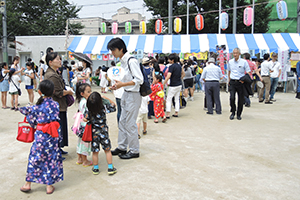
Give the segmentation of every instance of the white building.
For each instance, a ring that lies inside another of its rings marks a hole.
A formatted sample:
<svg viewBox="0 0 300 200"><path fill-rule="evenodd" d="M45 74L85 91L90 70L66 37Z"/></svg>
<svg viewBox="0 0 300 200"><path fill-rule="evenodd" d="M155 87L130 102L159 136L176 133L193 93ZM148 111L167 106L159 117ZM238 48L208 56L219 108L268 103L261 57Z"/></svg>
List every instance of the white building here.
<svg viewBox="0 0 300 200"><path fill-rule="evenodd" d="M127 22L125 21L130 21L134 20L135 21L139 21L146 20L145 16L144 18L140 13L130 13L130 9L126 8L127 7L123 7L117 10L117 14L113 15L112 16L112 21L117 21L118 23Z"/></svg>
<svg viewBox="0 0 300 200"><path fill-rule="evenodd" d="M74 19L70 19L70 24L80 23L85 27L79 31L81 32L79 33L86 35L97 35L101 34L101 23L107 21L103 18L97 17L92 17L90 18L86 18Z"/></svg>

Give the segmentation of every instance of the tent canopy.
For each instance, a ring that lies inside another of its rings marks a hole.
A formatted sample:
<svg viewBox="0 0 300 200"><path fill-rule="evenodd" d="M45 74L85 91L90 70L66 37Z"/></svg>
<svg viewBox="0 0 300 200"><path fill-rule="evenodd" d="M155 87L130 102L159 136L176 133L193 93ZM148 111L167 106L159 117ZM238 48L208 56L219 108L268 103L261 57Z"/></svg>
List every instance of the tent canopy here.
<svg viewBox="0 0 300 200"><path fill-rule="evenodd" d="M107 45L110 40L115 37L119 37L123 39L129 52L140 50L142 50L147 53L195 53L208 51L212 52L216 52L216 45L225 45L227 51L232 52L235 47L241 48L241 53L253 51L258 54L260 51L269 52L278 52L278 50L300 51L300 37L298 33L267 33L265 34L201 34L179 35L111 35L87 36L75 36L75 37L69 47L68 50L72 52L78 52L86 54L106 54L110 52L107 49Z"/></svg>

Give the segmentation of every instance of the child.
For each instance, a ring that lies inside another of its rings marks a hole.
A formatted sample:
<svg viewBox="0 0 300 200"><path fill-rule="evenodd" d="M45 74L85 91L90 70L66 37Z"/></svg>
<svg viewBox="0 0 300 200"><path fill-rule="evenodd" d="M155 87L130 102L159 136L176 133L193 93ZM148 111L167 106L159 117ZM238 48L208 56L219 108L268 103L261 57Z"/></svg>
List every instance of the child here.
<svg viewBox="0 0 300 200"><path fill-rule="evenodd" d="M162 122L165 123L167 119L166 118L164 111L164 101L163 84L161 83L162 79L162 76L159 74L157 74L154 76L153 83L151 86L152 93L149 95L152 101L153 99L154 103L154 110L155 118L157 118L153 121L156 123L158 123L158 118L163 118Z"/></svg>
<svg viewBox="0 0 300 200"><path fill-rule="evenodd" d="M81 140L86 124L87 123L82 121L81 123L80 121L79 131L75 130L75 133L78 137L77 149L78 159L76 163L78 165L82 164L84 168L85 167L91 166L93 164L91 161L87 160L87 156L90 155L91 149L91 145L89 142L85 142ZM80 113L84 114L87 110L86 104L87 100L91 93L91 88L89 84L85 83L77 83L76 86L77 90L76 91L76 99L79 104L79 108L78 109Z"/></svg>
<svg viewBox="0 0 300 200"><path fill-rule="evenodd" d="M20 108L20 112L25 115L27 120L32 127L36 127L35 138L31 148L28 160L28 164L26 178L26 183L19 189L23 192L29 192L31 189L31 182L34 182L42 184L46 184L46 194L52 194L55 189L52 185L55 183L63 180L63 166L61 152L59 149L59 137L60 133L59 116L59 104L52 99L54 88L53 82L49 80L45 80L40 83L38 92L41 96L35 105Z"/></svg>
<svg viewBox="0 0 300 200"><path fill-rule="evenodd" d="M106 118L105 109L102 100L101 95L97 92L93 92L89 97L87 100L87 104L88 112L84 113L85 119L83 120L88 122L87 123L92 125L92 148L93 156L92 154L93 162L93 166L92 170L95 175L99 174L98 157L98 156L100 149L100 142L102 147L102 148L105 152L108 165L108 174L111 175L116 174L117 170L113 165L112 163L111 144L109 137L108 131L108 127L106 123Z"/></svg>
<svg viewBox="0 0 300 200"><path fill-rule="evenodd" d="M144 135L147 134L147 123L148 115L147 117L148 113L148 105L150 100L149 96L144 96L146 97L142 97L142 100L141 105L139 111L139 112L136 123L137 123L138 130L138 134L139 132L140 130L140 124L143 120L143 133ZM141 138L140 134L139 134L138 135L139 139Z"/></svg>
<svg viewBox="0 0 300 200"><path fill-rule="evenodd" d="M21 74L24 75L25 89L27 90L29 99L29 105L33 105L34 97L33 86L34 88L33 80L35 75L33 70L34 68L34 63L32 62L27 62L26 65L26 70L23 72L22 70Z"/></svg>
<svg viewBox="0 0 300 200"><path fill-rule="evenodd" d="M19 111L18 110L18 98L19 94L18 93L18 89L20 89L20 84L21 80L19 76L14 68L11 68L9 74L9 83L10 81L9 90L9 94L11 94L11 103L12 107L11 110Z"/></svg>

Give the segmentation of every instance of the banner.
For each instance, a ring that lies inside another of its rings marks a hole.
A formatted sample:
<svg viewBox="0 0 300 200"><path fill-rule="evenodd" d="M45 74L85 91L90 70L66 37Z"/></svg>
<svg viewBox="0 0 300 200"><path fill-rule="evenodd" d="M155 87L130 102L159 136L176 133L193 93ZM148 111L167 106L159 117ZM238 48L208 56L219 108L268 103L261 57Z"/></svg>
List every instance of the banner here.
<svg viewBox="0 0 300 200"><path fill-rule="evenodd" d="M196 60L207 60L207 52L202 52L198 53L187 53L184 55L184 59L187 60L188 60L190 56L194 56L198 59Z"/></svg>
<svg viewBox="0 0 300 200"><path fill-rule="evenodd" d="M288 52L289 54L288 50L284 51L283 51L279 49L278 50L278 62L280 63L281 67L281 74L279 78L279 80L280 82L285 81L287 81L287 73L286 69L287 71L288 59Z"/></svg>
<svg viewBox="0 0 300 200"><path fill-rule="evenodd" d="M97 60L102 60L103 59L102 55L97 55Z"/></svg>
<svg viewBox="0 0 300 200"><path fill-rule="evenodd" d="M91 54L91 60L97 60L97 55L95 54Z"/></svg>

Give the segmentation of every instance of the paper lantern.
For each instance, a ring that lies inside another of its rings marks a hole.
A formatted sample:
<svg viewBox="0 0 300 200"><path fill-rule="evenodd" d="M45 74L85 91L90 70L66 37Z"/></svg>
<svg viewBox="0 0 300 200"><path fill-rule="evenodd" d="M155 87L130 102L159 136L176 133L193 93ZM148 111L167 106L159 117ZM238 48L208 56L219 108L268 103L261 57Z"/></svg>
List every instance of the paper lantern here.
<svg viewBox="0 0 300 200"><path fill-rule="evenodd" d="M107 23L103 22L101 24L101 31L102 33L106 33L106 24Z"/></svg>
<svg viewBox="0 0 300 200"><path fill-rule="evenodd" d="M113 22L112 25L112 33L115 34L118 32L118 23L117 22Z"/></svg>
<svg viewBox="0 0 300 200"><path fill-rule="evenodd" d="M251 7L248 7L244 9L244 17L243 21L246 26L250 26L252 24L253 10Z"/></svg>
<svg viewBox="0 0 300 200"><path fill-rule="evenodd" d="M222 12L220 16L220 27L223 31L224 30L228 28L228 14L226 12Z"/></svg>
<svg viewBox="0 0 300 200"><path fill-rule="evenodd" d="M196 29L200 31L201 30L204 28L204 19L202 15L200 14L198 14L195 18L195 23Z"/></svg>
<svg viewBox="0 0 300 200"><path fill-rule="evenodd" d="M107 54L103 54L103 61L108 61L109 59L109 55Z"/></svg>
<svg viewBox="0 0 300 200"><path fill-rule="evenodd" d="M182 20L181 19L177 17L177 18L174 19L174 31L177 33L181 32L182 26Z"/></svg>
<svg viewBox="0 0 300 200"><path fill-rule="evenodd" d="M126 22L125 25L125 32L129 34L130 33L132 32L132 26L131 22Z"/></svg>
<svg viewBox="0 0 300 200"><path fill-rule="evenodd" d="M278 17L280 20L285 20L288 16L287 5L285 1L282 1L280 0L276 5Z"/></svg>
<svg viewBox="0 0 300 200"><path fill-rule="evenodd" d="M157 21L156 19L155 26L155 31L158 35L159 34L162 32L162 24L163 24L162 20L158 19Z"/></svg>
<svg viewBox="0 0 300 200"><path fill-rule="evenodd" d="M139 25L140 31L143 35L144 34L146 33L146 22L145 21L141 21Z"/></svg>

